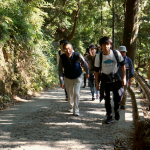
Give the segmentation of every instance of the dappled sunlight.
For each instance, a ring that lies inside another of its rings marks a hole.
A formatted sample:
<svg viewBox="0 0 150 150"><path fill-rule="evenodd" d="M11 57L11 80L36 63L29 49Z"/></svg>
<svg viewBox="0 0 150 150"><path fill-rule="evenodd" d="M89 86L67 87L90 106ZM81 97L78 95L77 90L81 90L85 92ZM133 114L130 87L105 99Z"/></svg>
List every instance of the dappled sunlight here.
<svg viewBox="0 0 150 150"><path fill-rule="evenodd" d="M125 121L133 121L133 113L125 113Z"/></svg>
<svg viewBox="0 0 150 150"><path fill-rule="evenodd" d="M23 99L17 96L14 96L14 99L17 101L24 102L28 102L30 100ZM32 101L34 101L33 99Z"/></svg>
<svg viewBox="0 0 150 150"><path fill-rule="evenodd" d="M86 113L91 114L98 114L105 115L106 113L106 112L94 111L86 111Z"/></svg>
<svg viewBox="0 0 150 150"><path fill-rule="evenodd" d="M10 143L15 149L18 149L19 145L26 145L23 147L29 149L35 147L41 149L46 146L50 148L60 149L62 147L69 147L70 148L74 146L69 146L73 143L82 145L81 148L86 149L87 147L87 143L93 142L98 144L102 142L107 143L113 143L116 135L122 134L122 132L125 132L132 123L132 110L131 112L132 104L128 101L126 110L120 110L120 120L116 121L112 124L105 124L104 120L106 117L106 113L104 105L105 101L104 100L100 103L98 99L94 101L90 101L91 93L86 89L88 93L87 95L84 94L79 104L80 116L74 116L73 113L67 111L69 108L69 104L64 98L65 96L62 88L59 93L51 91L44 93L39 97L35 97L26 103L22 103L21 105L15 106L3 112L1 112L3 116L0 119L0 144L7 145ZM113 108L113 100L112 102L112 110ZM106 132L111 132L107 135ZM30 148L28 145L30 142ZM84 97L87 96L87 99ZM123 126L126 124L126 127Z"/></svg>
<svg viewBox="0 0 150 150"><path fill-rule="evenodd" d="M65 122L63 123L48 123L48 125L59 126L60 126L61 129L63 127L61 126L66 126L67 125L72 126L76 125L74 126L82 126L80 127L85 126L86 126L86 124L77 122ZM47 125L47 124L46 123L46 125Z"/></svg>

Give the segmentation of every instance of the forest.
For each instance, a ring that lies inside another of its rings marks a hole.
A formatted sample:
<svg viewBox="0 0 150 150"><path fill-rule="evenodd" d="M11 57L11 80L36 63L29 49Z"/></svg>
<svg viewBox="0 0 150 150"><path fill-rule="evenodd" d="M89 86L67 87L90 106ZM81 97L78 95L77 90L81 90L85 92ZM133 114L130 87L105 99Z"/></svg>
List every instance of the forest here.
<svg viewBox="0 0 150 150"><path fill-rule="evenodd" d="M120 45L125 45L128 51L127 55L133 60L135 70L139 71L145 77L150 79L150 60L149 62L150 54L150 1L146 0L71 0L0 0L0 67L0 103L9 99L13 95L22 95L29 94L35 91L40 91L46 88L52 88L58 86L58 65L56 61L56 54L60 48L59 41L63 39L66 39L72 43L76 51L80 52L81 54L85 53L86 49L91 43L100 45L98 44L99 39L104 36L108 36L112 38L114 43L113 49L118 49Z"/></svg>

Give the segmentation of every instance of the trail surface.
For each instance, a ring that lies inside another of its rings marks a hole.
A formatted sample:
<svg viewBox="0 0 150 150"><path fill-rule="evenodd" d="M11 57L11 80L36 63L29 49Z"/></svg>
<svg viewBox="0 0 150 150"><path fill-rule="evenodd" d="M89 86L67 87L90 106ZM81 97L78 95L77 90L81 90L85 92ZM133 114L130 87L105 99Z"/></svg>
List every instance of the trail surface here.
<svg viewBox="0 0 150 150"><path fill-rule="evenodd" d="M115 147L127 150L132 147L132 139L134 131L133 114L132 105L132 101L130 97L127 98L126 110L120 110L121 119L111 124L105 124L104 119L106 118L106 114L104 106L104 100L100 104L99 100L91 101L91 95L88 86L84 89L81 88L81 98L79 106L80 110L80 116L73 116L72 113L66 112L69 108L68 102L64 98L64 91L59 88L52 90L47 91L42 93L41 96L28 100L24 100L24 102L20 104L7 109L0 112L0 150L47 150L51 149L60 150L69 150L82 149L87 150L96 149L100 149L114 150Z"/></svg>

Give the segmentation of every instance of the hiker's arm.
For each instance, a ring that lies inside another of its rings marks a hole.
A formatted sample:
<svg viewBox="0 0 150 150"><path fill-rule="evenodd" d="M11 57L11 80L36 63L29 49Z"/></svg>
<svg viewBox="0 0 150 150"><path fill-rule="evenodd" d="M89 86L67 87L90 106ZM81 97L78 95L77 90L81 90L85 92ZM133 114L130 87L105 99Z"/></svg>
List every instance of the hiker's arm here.
<svg viewBox="0 0 150 150"><path fill-rule="evenodd" d="M134 76L134 70L132 60L129 58L128 57L129 61L129 80L128 84L130 87L132 83L132 79Z"/></svg>
<svg viewBox="0 0 150 150"><path fill-rule="evenodd" d="M99 76L99 72L95 71L95 82L96 90L99 91L99 81L98 80Z"/></svg>
<svg viewBox="0 0 150 150"><path fill-rule="evenodd" d="M60 87L64 89L64 85L63 76L63 67L62 60L63 59L59 58L59 66L58 64L59 75Z"/></svg>
<svg viewBox="0 0 150 150"><path fill-rule="evenodd" d="M124 64L121 68L122 68L122 75L123 73L122 84L123 86L126 85L126 68Z"/></svg>
<svg viewBox="0 0 150 150"><path fill-rule="evenodd" d="M80 62L80 64L81 62L86 73L86 77L88 80L89 76L89 69L87 63L84 58L81 54L79 54Z"/></svg>
<svg viewBox="0 0 150 150"><path fill-rule="evenodd" d="M99 55L96 55L95 60L94 67L95 65L95 83L96 89L98 92L99 88L99 76L100 64Z"/></svg>

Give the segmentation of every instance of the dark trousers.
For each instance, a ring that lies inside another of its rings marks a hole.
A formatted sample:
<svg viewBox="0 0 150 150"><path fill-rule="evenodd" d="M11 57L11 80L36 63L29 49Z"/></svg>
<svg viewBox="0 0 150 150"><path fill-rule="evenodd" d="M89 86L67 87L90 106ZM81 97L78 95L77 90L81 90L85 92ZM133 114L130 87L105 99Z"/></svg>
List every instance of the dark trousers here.
<svg viewBox="0 0 150 150"><path fill-rule="evenodd" d="M110 83L106 83L105 92L105 99L104 97L105 101L105 106L107 114L108 117L112 115L111 101L110 96L110 91L114 92L113 93L114 108L114 112L120 111L119 110L119 108L120 102L122 98L122 97L119 93L119 91L116 83L119 81L115 81L117 82Z"/></svg>
<svg viewBox="0 0 150 150"><path fill-rule="evenodd" d="M64 89L66 98L68 97L68 95L66 89L67 88ZM63 75L63 80L64 78L64 73Z"/></svg>
<svg viewBox="0 0 150 150"><path fill-rule="evenodd" d="M66 97L68 97L67 93L66 88L64 89Z"/></svg>
<svg viewBox="0 0 150 150"><path fill-rule="evenodd" d="M84 74L84 85L86 88L86 74Z"/></svg>
<svg viewBox="0 0 150 150"><path fill-rule="evenodd" d="M94 75L89 75L88 81L89 81L90 88L92 96L93 97L94 97L95 89L95 80ZM99 94L99 91L96 90L96 95Z"/></svg>

